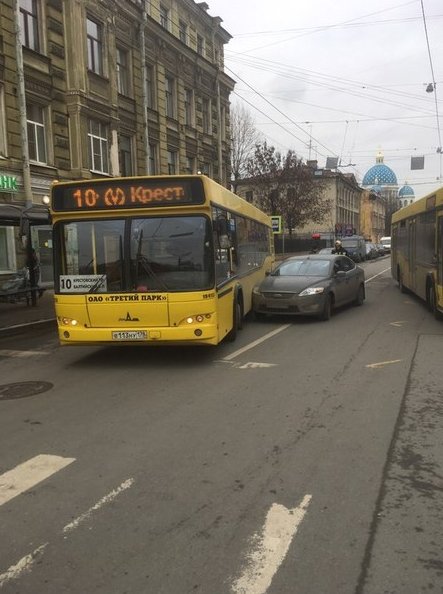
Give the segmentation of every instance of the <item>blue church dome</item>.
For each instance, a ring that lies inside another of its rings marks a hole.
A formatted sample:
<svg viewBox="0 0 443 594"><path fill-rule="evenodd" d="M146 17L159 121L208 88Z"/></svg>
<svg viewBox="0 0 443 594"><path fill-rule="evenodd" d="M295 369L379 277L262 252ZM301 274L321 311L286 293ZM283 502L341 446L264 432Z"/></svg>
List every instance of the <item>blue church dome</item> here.
<svg viewBox="0 0 443 594"><path fill-rule="evenodd" d="M379 154L376 160L376 164L368 170L363 179L362 184L363 186L386 185L397 185L397 179L395 174L392 169L387 166L383 163L383 156Z"/></svg>
<svg viewBox="0 0 443 594"><path fill-rule="evenodd" d="M409 185L405 185L399 190L398 195L399 198L410 197L415 197L415 194L413 189Z"/></svg>

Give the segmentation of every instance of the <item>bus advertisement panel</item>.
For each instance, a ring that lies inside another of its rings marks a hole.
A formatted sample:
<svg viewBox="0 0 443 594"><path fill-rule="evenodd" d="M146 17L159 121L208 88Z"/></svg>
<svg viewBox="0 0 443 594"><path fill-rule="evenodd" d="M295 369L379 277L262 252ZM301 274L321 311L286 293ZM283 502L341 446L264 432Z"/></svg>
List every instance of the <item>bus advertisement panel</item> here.
<svg viewBox="0 0 443 594"><path fill-rule="evenodd" d="M243 318L251 309L253 286L261 281L272 267L274 256L271 219L260 210L208 178L200 176L163 176L97 179L85 181L55 183L52 189L51 206L54 240L55 304L60 340L63 344L117 343L168 344L217 344L224 339L233 340L241 327Z"/></svg>
<svg viewBox="0 0 443 594"><path fill-rule="evenodd" d="M402 292L409 290L425 301L437 319L441 319L443 312L443 188L434 192L395 212L392 217L391 250L391 269L393 278L397 281Z"/></svg>

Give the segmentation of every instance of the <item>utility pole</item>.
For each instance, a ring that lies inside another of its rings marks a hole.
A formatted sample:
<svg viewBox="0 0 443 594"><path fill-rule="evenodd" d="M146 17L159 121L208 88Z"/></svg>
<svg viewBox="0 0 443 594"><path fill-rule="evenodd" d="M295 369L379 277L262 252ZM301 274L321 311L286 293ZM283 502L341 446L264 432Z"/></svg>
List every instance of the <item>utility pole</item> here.
<svg viewBox="0 0 443 594"><path fill-rule="evenodd" d="M145 0L142 4L142 22L140 28L140 52L142 81L142 97L143 119L143 136L145 152L145 174L148 175L152 172L149 171L150 154L149 131L148 111L147 82L146 53L145 31L147 24L147 4Z"/></svg>
<svg viewBox="0 0 443 594"><path fill-rule="evenodd" d="M14 0L14 7L15 17L14 21L15 27L16 54L17 70L17 82L20 128L20 132L22 155L22 162L23 182L26 208L30 208L33 204L32 197L32 190L30 166L27 127L26 99L23 60L22 43L20 32L20 11L19 0Z"/></svg>
<svg viewBox="0 0 443 594"><path fill-rule="evenodd" d="M20 226L20 232L25 239L27 263L31 293L31 300L32 306L36 306L37 302L37 293L33 251L31 237L31 229L29 224L23 225L23 217L27 214L24 212L31 209L33 205L31 175L29 153L27 127L26 98L24 72L22 44L20 29L20 22L21 18L20 11L19 0L14 0L14 16L16 51L18 100L19 110L20 133L22 156L22 162L23 182L25 201L25 210L21 213Z"/></svg>

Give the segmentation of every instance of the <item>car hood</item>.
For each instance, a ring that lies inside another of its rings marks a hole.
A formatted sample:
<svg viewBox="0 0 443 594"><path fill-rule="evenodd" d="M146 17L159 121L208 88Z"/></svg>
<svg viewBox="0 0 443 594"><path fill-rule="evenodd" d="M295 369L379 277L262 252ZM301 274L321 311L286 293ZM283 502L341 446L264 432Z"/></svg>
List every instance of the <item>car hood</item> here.
<svg viewBox="0 0 443 594"><path fill-rule="evenodd" d="M305 288L315 286L322 283L326 280L324 277L311 276L307 277L287 276L274 276L270 275L260 284L260 292L284 292L299 293L305 289Z"/></svg>

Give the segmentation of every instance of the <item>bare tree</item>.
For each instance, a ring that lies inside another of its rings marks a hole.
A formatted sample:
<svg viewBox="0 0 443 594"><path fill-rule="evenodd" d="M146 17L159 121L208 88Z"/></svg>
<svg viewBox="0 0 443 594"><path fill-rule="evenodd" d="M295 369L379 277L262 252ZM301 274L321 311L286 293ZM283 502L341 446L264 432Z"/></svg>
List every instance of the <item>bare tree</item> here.
<svg viewBox="0 0 443 594"><path fill-rule="evenodd" d="M322 223L331 210L331 201L324 197L325 186L323 180L315 177L312 169L298 157L294 151L290 150L283 156L265 143L256 147L254 156L248 160L247 168L250 184L253 188L259 206L271 215L281 215L290 235L293 229L304 227L308 222Z"/></svg>
<svg viewBox="0 0 443 594"><path fill-rule="evenodd" d="M238 182L246 173L246 165L248 158L252 155L255 145L260 142L261 136L255 125L253 118L249 111L242 104L235 104L231 109L230 113L231 155L231 168L233 191L236 193Z"/></svg>

